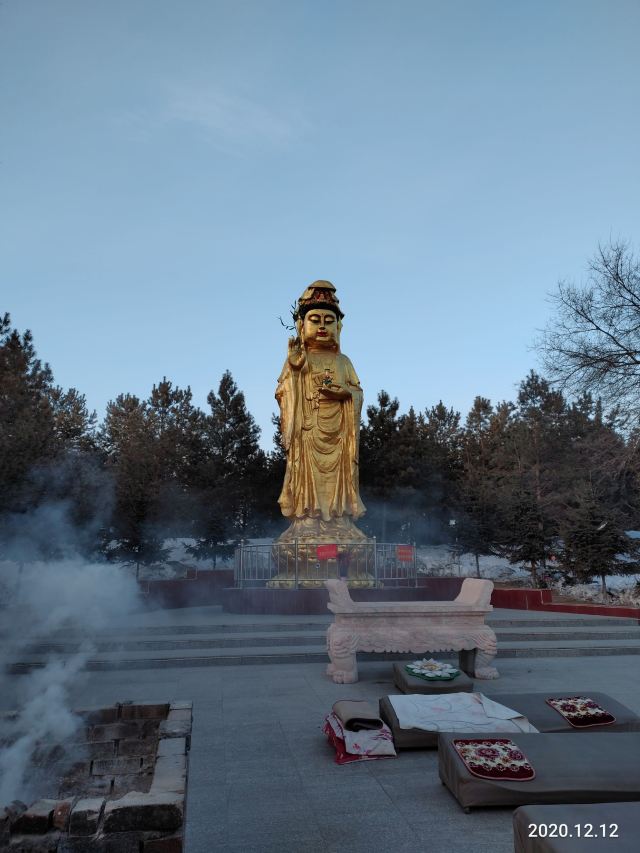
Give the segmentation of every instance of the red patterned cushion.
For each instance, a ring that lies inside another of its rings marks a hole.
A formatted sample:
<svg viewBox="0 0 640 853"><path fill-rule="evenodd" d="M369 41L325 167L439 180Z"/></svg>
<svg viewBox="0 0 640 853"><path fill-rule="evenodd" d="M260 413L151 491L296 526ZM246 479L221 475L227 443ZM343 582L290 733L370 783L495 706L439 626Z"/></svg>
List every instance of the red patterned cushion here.
<svg viewBox="0 0 640 853"><path fill-rule="evenodd" d="M495 780L528 781L535 777L535 771L520 748L511 739L454 739L453 744L459 756L471 774L480 778Z"/></svg>
<svg viewBox="0 0 640 853"><path fill-rule="evenodd" d="M614 716L588 697L575 696L560 698L547 698L546 702L563 716L572 727L579 728L613 724L616 720Z"/></svg>

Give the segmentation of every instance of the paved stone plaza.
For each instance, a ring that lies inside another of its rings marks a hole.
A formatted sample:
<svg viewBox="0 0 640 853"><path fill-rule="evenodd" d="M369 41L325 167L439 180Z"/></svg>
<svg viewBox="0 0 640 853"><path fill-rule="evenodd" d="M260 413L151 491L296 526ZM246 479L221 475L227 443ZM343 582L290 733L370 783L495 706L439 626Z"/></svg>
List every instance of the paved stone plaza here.
<svg viewBox="0 0 640 853"><path fill-rule="evenodd" d="M337 766L321 729L323 718L335 700L348 697L374 699L395 691L391 681L391 664L386 661L367 661L361 656L359 683L337 686L325 674L325 664L318 662L214 666L172 665L170 660L161 667L88 672L74 691L74 706L104 705L128 699L144 701L193 700L194 713L187 810L187 853L246 851L311 853L330 851L381 853L386 851L504 853L513 850L511 810L480 810L467 815L438 780L436 751L401 752L398 758ZM640 714L640 685L637 654L606 654L585 656L496 658L501 679L476 683L479 690L497 698L501 692L544 690L568 692L599 691L609 693ZM207 608L161 611L138 617L137 627L155 629L166 624L183 631L211 620L231 625L284 623L288 617L232 616ZM10 679L12 691L0 697L2 709L15 708L21 675ZM510 616L515 622L545 615L513 611L494 611L493 618ZM297 617L294 622L318 624L318 617ZM567 634L576 629L567 616Z"/></svg>

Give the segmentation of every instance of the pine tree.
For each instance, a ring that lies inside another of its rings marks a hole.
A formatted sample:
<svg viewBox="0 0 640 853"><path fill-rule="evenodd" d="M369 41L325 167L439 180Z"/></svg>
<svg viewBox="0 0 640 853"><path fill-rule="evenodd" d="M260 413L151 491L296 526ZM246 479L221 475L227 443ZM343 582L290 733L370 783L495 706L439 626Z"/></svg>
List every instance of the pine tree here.
<svg viewBox="0 0 640 853"><path fill-rule="evenodd" d="M425 499L426 482L428 475L428 466L425 451L425 423L423 414L417 414L412 406L407 413L399 417L396 440L397 444L397 478L393 498L400 522L396 535L404 542L421 542L429 538L430 528Z"/></svg>
<svg viewBox="0 0 640 853"><path fill-rule="evenodd" d="M253 515L254 527L257 534L278 536L285 528L285 521L281 513L278 501L284 480L286 468L286 454L281 442L280 415L273 414L271 419L275 429L273 437L273 449L262 456L262 463L257 458L252 477L253 486L252 490L255 496Z"/></svg>
<svg viewBox="0 0 640 853"><path fill-rule="evenodd" d="M565 500L566 456L566 405L562 394L551 390L548 382L532 370L520 386L516 408L505 435L500 462L506 474L500 494L501 502L501 516L505 528L499 550L513 562L528 562L534 585L538 585L538 568L545 570L548 557L557 550L558 532L558 518Z"/></svg>
<svg viewBox="0 0 640 853"><path fill-rule="evenodd" d="M56 451L55 421L51 401L53 375L48 364L43 364L37 357L31 333L27 331L21 335L11 327L10 315L0 316L0 469L2 473L0 480L0 512L24 512L34 505L34 497L26 486L27 476L34 467L53 458Z"/></svg>
<svg viewBox="0 0 640 853"><path fill-rule="evenodd" d="M569 409L568 416L571 427L571 490L567 497L565 513L560 520L562 539L562 567L564 572L582 582L587 582L596 576L600 577L603 597L606 593L606 575L638 571L638 554L634 543L625 532L634 517L637 504L637 482L628 468L629 456L624 439L618 432L615 412L604 418L600 401L594 404L590 394L584 393Z"/></svg>
<svg viewBox="0 0 640 853"><path fill-rule="evenodd" d="M572 501L563 531L562 563L565 569L571 571L579 582L589 582L595 577L600 577L602 597L607 594L606 575L637 572L640 562L636 544L626 535L624 518L616 508L608 506L591 484L584 484Z"/></svg>
<svg viewBox="0 0 640 853"><path fill-rule="evenodd" d="M193 534L193 519L196 488L199 476L199 469L205 458L204 441L205 419L203 413L193 405L191 389L175 387L165 376L152 390L144 410L155 450L157 483L155 487L157 498L153 508L153 523L168 535L187 536Z"/></svg>
<svg viewBox="0 0 640 853"><path fill-rule="evenodd" d="M456 529L460 550L472 553L475 557L477 577L480 576L479 556L493 554L497 535L497 507L496 492L499 481L497 458L502 436L503 421L488 399L477 396L467 417L462 438L462 471L458 490L459 510Z"/></svg>
<svg viewBox="0 0 640 853"><path fill-rule="evenodd" d="M204 424L205 457L200 470L199 493L201 501L206 508L200 520L198 542L191 551L197 556L211 558L215 567L218 556L228 557L239 539L254 532L252 525L255 519L255 509L259 504L258 489L264 475L265 455L258 445L260 430L246 406L244 395L238 389L230 372L226 370L221 379L217 394L211 391L207 398L210 408Z"/></svg>
<svg viewBox="0 0 640 853"><path fill-rule="evenodd" d="M367 406L367 424L362 426L360 442L360 483L367 512L362 524L369 532L378 534L382 541L388 541L389 529L394 522L388 518L390 505L396 494L399 470L398 417L399 402L396 398L391 399L387 392L382 389L377 396L378 405Z"/></svg>
<svg viewBox="0 0 640 853"><path fill-rule="evenodd" d="M151 563L166 558L167 553L163 546L164 537L156 525L161 477L154 433L151 423L147 416L147 405L134 395L122 394L108 404L106 418L100 434L100 440L106 456L106 465L113 474L115 481L115 504L110 536L117 542L117 547L110 555L141 563Z"/></svg>
<svg viewBox="0 0 640 853"><path fill-rule="evenodd" d="M427 461L428 471L424 485L425 509L432 523L432 541L447 541L449 534L449 522L454 514L458 500L458 491L462 468L462 431L460 427L460 414L440 402L426 411L424 418L424 451Z"/></svg>
<svg viewBox="0 0 640 853"><path fill-rule="evenodd" d="M30 331L21 335L12 329L9 316L5 315L0 321L0 471L0 526L4 540L19 537L24 544L25 536L32 553L44 558L79 549L90 554L99 544L98 531L109 511L110 491L108 482L102 475L95 445L95 414L89 413L84 396L72 388L66 391L53 383L53 375L49 366L38 360Z"/></svg>
<svg viewBox="0 0 640 853"><path fill-rule="evenodd" d="M56 447L59 451L92 452L96 451L96 427L97 417L95 412L90 412L87 407L85 395L79 393L75 388L71 388L66 391L57 385L50 391L50 400L54 423L54 438Z"/></svg>

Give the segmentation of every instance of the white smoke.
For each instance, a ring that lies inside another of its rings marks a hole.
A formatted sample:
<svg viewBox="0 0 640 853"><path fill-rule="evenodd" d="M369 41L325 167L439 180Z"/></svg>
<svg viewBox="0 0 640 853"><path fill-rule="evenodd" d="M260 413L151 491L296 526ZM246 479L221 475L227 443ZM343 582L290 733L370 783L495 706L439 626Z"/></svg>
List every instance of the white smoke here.
<svg viewBox="0 0 640 853"><path fill-rule="evenodd" d="M81 642L80 650L68 658L50 657L44 667L18 678L18 691L21 701L19 714L12 719L5 718L0 734L0 741L8 744L0 753L0 806L14 799L28 799L31 790L28 770L34 750L40 745L63 743L75 734L82 722L69 708L69 696L72 688L82 676L82 670L92 651L92 640L98 632L115 625L140 606L138 587L133 574L124 567L105 563L90 563L79 557L60 560L19 562L13 560L0 562L0 649L2 669L0 692L8 685L8 667L17 661L31 658L28 647L36 640L45 643L63 630L68 640Z"/></svg>
<svg viewBox="0 0 640 853"><path fill-rule="evenodd" d="M37 746L42 743L62 744L73 736L81 725L81 721L68 707L69 690L88 657L87 653L76 655L69 661L50 661L46 667L30 674L24 687L25 704L18 717L5 728L11 744L0 752L0 803L6 804L16 799L28 799L31 780L27 779L27 771Z"/></svg>

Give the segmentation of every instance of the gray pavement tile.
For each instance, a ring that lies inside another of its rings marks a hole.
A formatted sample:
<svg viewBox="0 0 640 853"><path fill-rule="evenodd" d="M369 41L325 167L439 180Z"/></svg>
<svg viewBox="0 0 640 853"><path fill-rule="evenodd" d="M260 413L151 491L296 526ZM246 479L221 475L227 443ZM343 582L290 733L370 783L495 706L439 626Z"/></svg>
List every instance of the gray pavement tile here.
<svg viewBox="0 0 640 853"><path fill-rule="evenodd" d="M221 749L223 751L229 737L217 720L213 720L207 723L203 721L197 728L194 724L192 731L192 742L197 739L197 745L200 750L205 746L207 750L217 751Z"/></svg>
<svg viewBox="0 0 640 853"><path fill-rule="evenodd" d="M294 837L280 834L273 837L261 837L254 842L246 840L239 843L231 843L215 848L215 853L326 853L327 849L326 845L321 838L304 836L300 837ZM212 847L206 853L211 853ZM193 853L201 853L201 851L194 851ZM188 853L192 853L190 847ZM346 853L343 847L342 853Z"/></svg>
<svg viewBox="0 0 640 853"><path fill-rule="evenodd" d="M259 811L277 812L283 808L303 810L308 804L309 794L300 783L295 787L275 791L270 787L267 794L263 794L261 790L247 785L246 780L238 781L228 781L226 788L226 797L228 803L248 801Z"/></svg>
<svg viewBox="0 0 640 853"><path fill-rule="evenodd" d="M366 840L360 841L350 838L346 841L342 840L327 844L326 853L440 853L437 849L429 845L425 847L424 843L415 838L401 838L398 833L392 833L391 837L386 833L382 835L373 835Z"/></svg>
<svg viewBox="0 0 640 853"><path fill-rule="evenodd" d="M228 849L226 830L223 831L200 826L192 820L192 826L189 825L189 820L188 818L185 836L185 849L192 853L216 853Z"/></svg>
<svg viewBox="0 0 640 853"><path fill-rule="evenodd" d="M241 842L254 843L271 840L286 839L291 843L294 839L303 845L307 841L311 843L320 843L324 840L314 819L307 813L279 810L277 803L272 803L273 807L271 811L256 812L246 808L242 814L229 816L227 835L229 843L237 843Z"/></svg>
<svg viewBox="0 0 640 853"><path fill-rule="evenodd" d="M224 822L226 818L227 800L228 795L227 791L226 778L222 776L222 779L212 778L205 784L193 780L189 773L188 786L188 798L187 807L189 812L206 812L209 816L216 817Z"/></svg>
<svg viewBox="0 0 640 853"><path fill-rule="evenodd" d="M438 761L437 756L437 750L399 750L396 758L368 762L370 771L373 776L385 777L389 775L406 775L410 773L415 773L429 775L437 772Z"/></svg>
<svg viewBox="0 0 640 853"><path fill-rule="evenodd" d="M196 763L190 761L188 776L188 784L190 793L194 792L196 788L202 787L209 788L215 788L219 786L223 791L225 787L227 779L227 769L224 760L220 761L213 759Z"/></svg>
<svg viewBox="0 0 640 853"><path fill-rule="evenodd" d="M394 850L402 845L406 846L416 845L419 840L411 828L395 808L386 808L364 814L359 811L348 813L327 813L322 820L320 830L329 847L340 845L342 850L351 852L369 845L370 850L374 844L377 850Z"/></svg>
<svg viewBox="0 0 640 853"><path fill-rule="evenodd" d="M216 793L213 798L204 796L194 798L189 790L187 806L186 839L186 846L190 853L211 853L221 848L227 841L227 828L226 805L225 801L220 802Z"/></svg>
<svg viewBox="0 0 640 853"><path fill-rule="evenodd" d="M259 785L264 786L271 780L274 786L281 787L300 784L300 776L298 768L291 762L272 762L268 764L258 759L254 762L240 763L234 763L227 765L226 777L228 784L243 781L249 785Z"/></svg>
<svg viewBox="0 0 640 853"><path fill-rule="evenodd" d="M471 850L475 851L480 850L484 853L513 853L512 814L510 810L507 814L501 814L501 822L496 822L491 829L483 830L474 819L474 814L467 815L459 813L449 821L428 819L423 821L412 820L411 825L417 839L430 851L447 851L447 853L467 853ZM468 824L463 818L473 818Z"/></svg>
<svg viewBox="0 0 640 853"><path fill-rule="evenodd" d="M276 760L280 758L291 759L291 755L286 742L281 738L272 738L260 740L251 739L246 741L233 741L229 740L224 747L225 759L231 763L250 761L257 756L266 761Z"/></svg>
<svg viewBox="0 0 640 853"><path fill-rule="evenodd" d="M436 787L441 787L439 784L435 786L433 779L425 774L418 774L408 773L377 777L377 781L402 815L411 822L415 819L423 820L434 804L434 799L439 797Z"/></svg>
<svg viewBox="0 0 640 853"><path fill-rule="evenodd" d="M279 723L272 723L268 721L259 720L254 723L244 721L240 722L225 721L223 725L223 731L227 738L226 745L241 745L247 743L258 746L261 742L267 744L272 741L282 740L283 733Z"/></svg>
<svg viewBox="0 0 640 853"><path fill-rule="evenodd" d="M241 720L244 725L251 724L255 725L262 724L267 724L272 725L280 720L281 716L280 712L276 704L268 705L261 703L255 704L249 708L247 700L239 701L228 701L224 700L222 714L222 719L225 724L230 723L236 726Z"/></svg>
<svg viewBox="0 0 640 853"><path fill-rule="evenodd" d="M352 777L317 778L319 777L303 778L302 784L314 810L323 823L327 815L335 816L373 814L383 811L395 810L395 806L391 798L382 786L368 775L362 775L358 778Z"/></svg>

